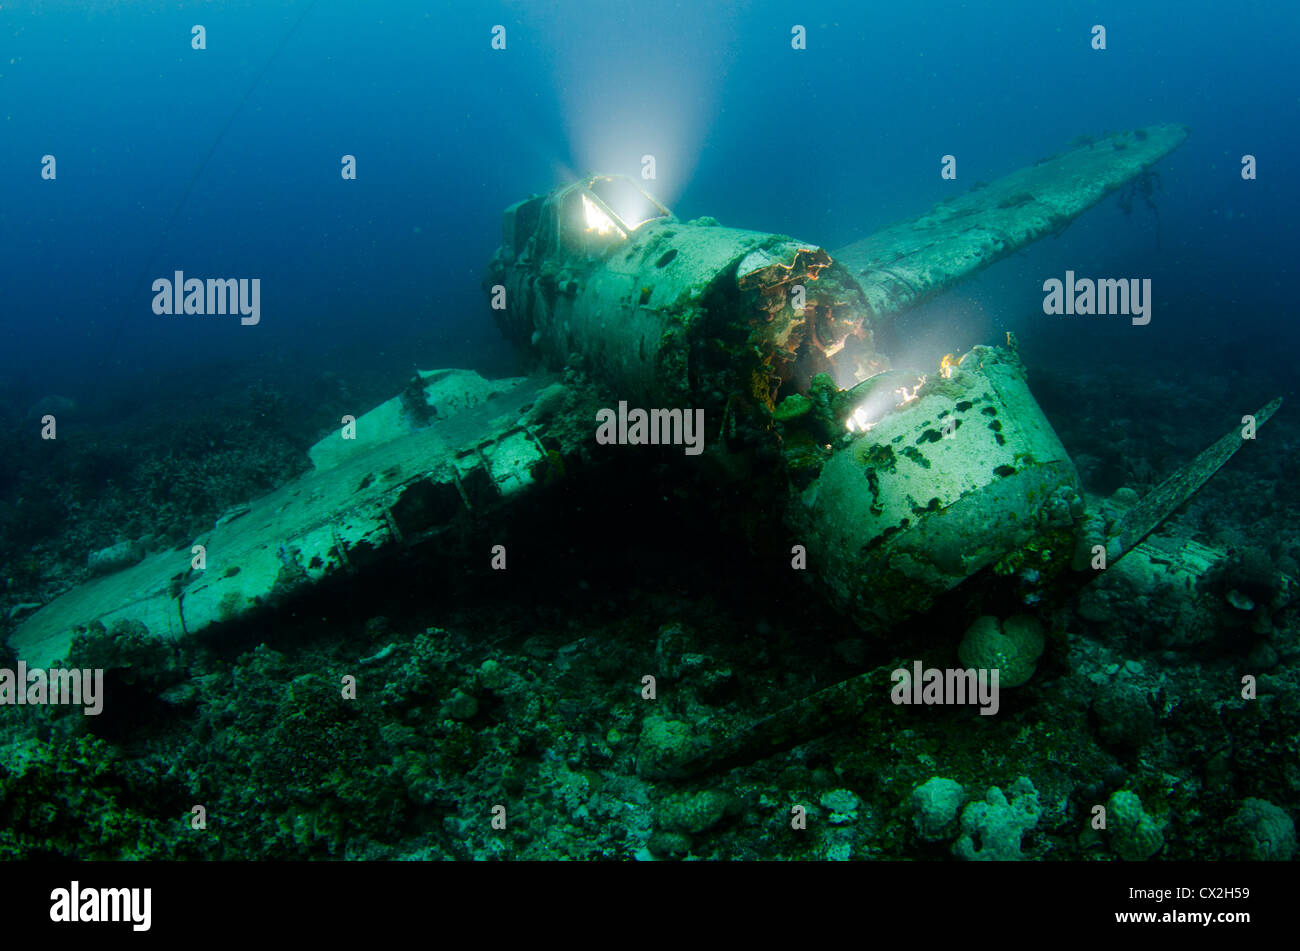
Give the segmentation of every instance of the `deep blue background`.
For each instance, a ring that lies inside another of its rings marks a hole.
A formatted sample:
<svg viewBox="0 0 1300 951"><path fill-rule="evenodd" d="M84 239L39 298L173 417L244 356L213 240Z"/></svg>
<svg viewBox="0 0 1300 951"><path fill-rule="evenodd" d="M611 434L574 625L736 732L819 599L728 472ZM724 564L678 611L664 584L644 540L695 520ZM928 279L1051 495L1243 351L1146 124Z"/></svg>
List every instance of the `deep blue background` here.
<svg viewBox="0 0 1300 951"><path fill-rule="evenodd" d="M396 386L411 366L475 365L498 373L511 368L477 285L498 238L501 208L590 168L637 174L642 153L656 154L660 194L682 218L711 214L726 224L789 233L834 248L958 191L1060 150L1075 136L1167 120L1190 124L1193 137L1161 166L1160 246L1153 216L1140 206L1126 219L1111 200L1065 232L994 268L907 319L922 358L1018 331L1042 350L1132 360L1138 386L1144 351L1184 349L1189 367L1230 360L1274 375L1292 372L1300 336L1294 331L1300 94L1294 66L1300 4L1179 2L826 3L578 2L462 5L334 0L205 4L6 1L0 12L0 382L29 394L67 393L90 402L101 389L137 384L142 399L160 396L148 381L218 361L392 373ZM1152 325L1052 320L1041 315L1042 281L1069 269L1096 276L1152 277L1156 301ZM179 267L190 276L262 278L262 323L154 316L150 283ZM1241 181L1241 154L1258 156L1260 180ZM939 157L957 155L958 181L940 180ZM342 154L358 156L359 180L340 179ZM807 26L808 50L790 50L791 24ZM1108 27L1108 50L1089 49L1092 24ZM42 154L57 156L58 181L39 178ZM207 51L190 50L192 24L207 27ZM492 25L506 25L507 50L490 50Z"/></svg>

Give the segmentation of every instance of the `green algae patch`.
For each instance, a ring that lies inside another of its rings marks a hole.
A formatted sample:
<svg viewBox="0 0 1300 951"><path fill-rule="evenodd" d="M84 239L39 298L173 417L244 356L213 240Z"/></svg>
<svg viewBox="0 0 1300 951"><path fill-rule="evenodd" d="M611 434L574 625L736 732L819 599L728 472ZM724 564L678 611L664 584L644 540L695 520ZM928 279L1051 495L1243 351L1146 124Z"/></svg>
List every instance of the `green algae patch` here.
<svg viewBox="0 0 1300 951"><path fill-rule="evenodd" d="M809 413L813 407L813 402L806 396L796 393L785 398L776 408L773 415L778 422L785 422L802 417Z"/></svg>

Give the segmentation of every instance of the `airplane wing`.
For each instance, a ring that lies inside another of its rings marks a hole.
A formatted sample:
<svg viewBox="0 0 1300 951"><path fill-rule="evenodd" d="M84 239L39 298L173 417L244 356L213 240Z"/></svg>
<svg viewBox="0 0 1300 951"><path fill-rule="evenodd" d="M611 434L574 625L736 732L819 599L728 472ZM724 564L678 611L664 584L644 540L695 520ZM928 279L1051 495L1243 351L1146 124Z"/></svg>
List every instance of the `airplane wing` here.
<svg viewBox="0 0 1300 951"><path fill-rule="evenodd" d="M1073 219L1125 184L1140 179L1155 163L1183 143L1189 131L1180 124L1162 124L1100 137L938 204L920 217L889 226L865 239L831 253L835 259L847 266L863 287L876 318L892 316L915 305L1046 235L1060 233Z"/></svg>
<svg viewBox="0 0 1300 951"><path fill-rule="evenodd" d="M587 431L551 425L573 408L574 388L551 376L487 381L471 370L420 371L405 392L355 420L352 433L336 432L311 448L312 469L271 493L227 513L194 544L203 546L204 567L193 570L194 546L153 554L138 564L71 589L20 623L8 640L16 655L33 666L47 667L66 656L77 633L101 625L111 633L120 622L143 626L153 637L176 640L220 623L238 620L313 585L344 578L369 565L439 536L465 511L477 519L504 510L545 485L558 454L572 454Z"/></svg>

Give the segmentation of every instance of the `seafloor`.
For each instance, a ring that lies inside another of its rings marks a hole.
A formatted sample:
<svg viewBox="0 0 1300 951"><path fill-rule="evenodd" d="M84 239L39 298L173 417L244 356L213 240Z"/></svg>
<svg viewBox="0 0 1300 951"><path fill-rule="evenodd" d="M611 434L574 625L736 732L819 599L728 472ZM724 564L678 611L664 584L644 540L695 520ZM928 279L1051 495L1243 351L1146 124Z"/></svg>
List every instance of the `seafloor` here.
<svg viewBox="0 0 1300 951"><path fill-rule="evenodd" d="M7 858L527 858L880 859L1029 858L1051 860L1292 858L1300 785L1300 510L1300 419L1290 404L1159 533L1216 547L1227 554L1194 588L1116 566L1080 595L1041 608L1049 645L1030 682L1005 692L996 717L970 707L865 705L795 748L751 756L688 781L648 780L646 764L701 735L724 735L840 679L914 660L950 667L971 605L951 605L908 623L888 640L864 638L779 561L719 526L719 513L745 507L744 491L722 497L676 482L669 465L644 464L560 489L549 510L520 512L510 525L511 570L493 573L459 550L385 571L205 638L164 646L125 626L79 642L69 664L108 668L109 698L101 717L27 707L0 708L0 856ZM305 448L335 420L340 401L374 405L401 387L392 378L222 373L197 396L140 409L124 404L61 427L57 454L23 433L25 407L10 393L0 445L0 630L87 576L87 554L129 539L156 551L188 540L225 510L306 468ZM1282 389L1278 381L1170 357L1134 367L1054 354L1049 361L1027 355L1033 389L1077 464L1092 506L1118 512ZM338 683L347 672L359 677L358 700L343 700ZM1112 812L1105 832L1091 827L1097 804ZM657 698L642 698L644 674L658 676ZM1243 697L1245 674L1257 677L1257 695ZM194 829L193 806L204 806L206 827Z"/></svg>

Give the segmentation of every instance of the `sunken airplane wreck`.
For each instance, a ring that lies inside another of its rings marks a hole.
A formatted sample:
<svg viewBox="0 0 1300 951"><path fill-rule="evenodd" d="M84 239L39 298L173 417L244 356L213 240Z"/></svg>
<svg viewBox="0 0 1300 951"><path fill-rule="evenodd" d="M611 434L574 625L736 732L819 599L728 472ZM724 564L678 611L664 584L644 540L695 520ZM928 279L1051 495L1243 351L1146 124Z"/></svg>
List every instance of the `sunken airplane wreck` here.
<svg viewBox="0 0 1300 951"><path fill-rule="evenodd" d="M540 368L529 377L491 380L462 369L421 370L401 394L354 420L310 449L313 469L272 493L226 513L187 549L151 553L134 564L73 589L24 620L9 642L27 664L48 666L65 655L76 633L130 620L160 638L177 639L242 620L332 578L374 571L422 546L438 546L451 529L494 520L545 495L569 468L591 473L617 452L596 445L601 413L619 412L619 435L626 442L636 412L680 408L679 423L702 421L701 454L665 453L700 479L745 485L747 494L776 511L797 546L781 556L801 561L826 598L868 632L884 632L963 584L1010 585L1027 610L1055 586L1085 585L1104 558L1142 557L1143 540L1241 446L1235 429L1113 523L1087 511L1074 466L1031 393L1014 344L982 346L933 368L896 368L876 346L877 333L900 313L1040 237L1056 233L1108 194L1141 178L1187 137L1181 125L1159 125L1102 137L953 199L833 253L790 237L724 227L708 217L682 223L625 177L594 176L511 206L484 285L502 332ZM734 755L788 741L851 705L856 681L845 681L685 761L646 769L664 775L684 775ZM1279 405L1276 400L1255 414L1261 425ZM674 418L659 417L670 442Z"/></svg>

